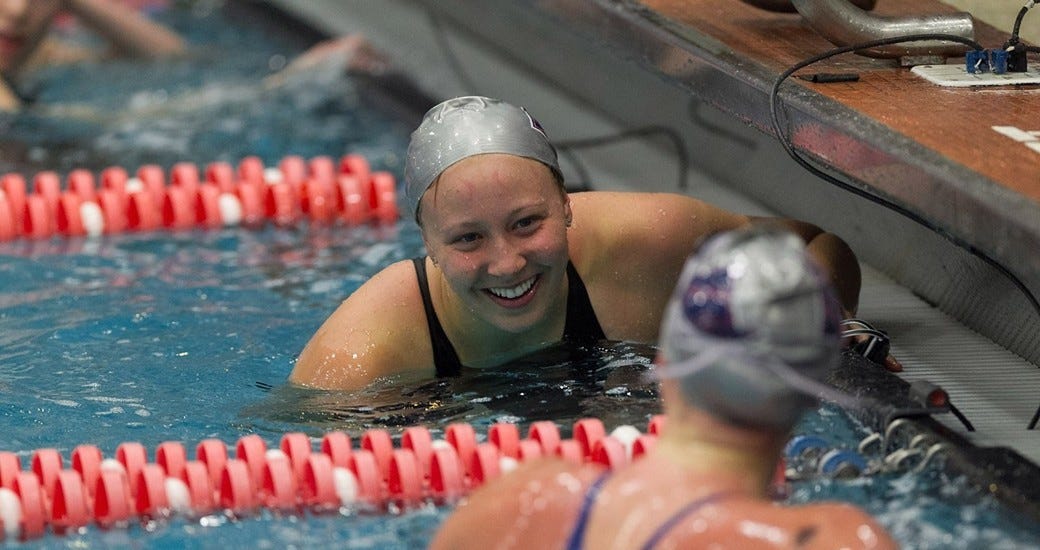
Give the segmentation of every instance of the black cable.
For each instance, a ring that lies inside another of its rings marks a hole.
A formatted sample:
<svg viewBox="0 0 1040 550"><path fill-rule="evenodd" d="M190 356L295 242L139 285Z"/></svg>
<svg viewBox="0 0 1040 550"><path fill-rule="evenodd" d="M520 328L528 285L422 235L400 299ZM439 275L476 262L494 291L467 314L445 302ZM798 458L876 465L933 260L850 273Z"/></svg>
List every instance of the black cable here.
<svg viewBox="0 0 1040 550"><path fill-rule="evenodd" d="M1031 2L1021 8L1016 17L1011 35L1007 42L1005 44L1004 48L1018 44L1020 29L1022 23L1025 15L1032 6L1033 8L1033 2Z"/></svg>
<svg viewBox="0 0 1040 550"><path fill-rule="evenodd" d="M942 40L960 43L979 51L984 49L981 45L973 40L954 35L938 34L916 34L893 37L836 48L809 58L794 65L782 73L775 82L770 92L770 111L772 126L781 144L790 157L805 169L824 180L840 188L891 210L940 235L955 245L961 247L993 268L1009 280L1021 292L1025 295L1032 308L1040 315L1040 303L1026 285L1008 269L984 252L973 245L937 226L920 215L892 201L854 186L827 173L817 167L795 150L793 144L787 136L782 127L779 114L779 90L783 82L798 70L823 60L845 53L886 45L908 42L931 40ZM1028 426L1030 430L1034 429L1040 419L1040 404Z"/></svg>
<svg viewBox="0 0 1040 550"><path fill-rule="evenodd" d="M970 432L974 432L976 430L972 424L962 412L956 407L951 403L947 403L951 413L965 426L966 430Z"/></svg>

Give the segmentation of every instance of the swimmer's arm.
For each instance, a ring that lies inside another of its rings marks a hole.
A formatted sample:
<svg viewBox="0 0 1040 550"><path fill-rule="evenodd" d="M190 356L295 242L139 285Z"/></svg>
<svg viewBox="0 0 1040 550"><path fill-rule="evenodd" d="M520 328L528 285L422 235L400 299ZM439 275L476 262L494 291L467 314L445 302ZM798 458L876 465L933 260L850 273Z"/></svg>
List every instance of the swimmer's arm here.
<svg viewBox="0 0 1040 550"><path fill-rule="evenodd" d="M810 223L792 219L757 217L751 217L751 223L778 225L800 236L806 244L807 249L827 275L836 293L846 318L856 314L861 286L861 272L857 257L848 245L841 238Z"/></svg>
<svg viewBox="0 0 1040 550"><path fill-rule="evenodd" d="M807 244L807 249L827 275L841 305L843 318L852 318L856 315L861 287L861 273L859 263L853 251L842 239L810 223L790 219L772 218L751 218L751 223L779 224L799 235ZM903 368L900 362L890 354L883 360L883 367L892 372L901 372ZM845 341L851 343L855 340L869 338L865 335Z"/></svg>
<svg viewBox="0 0 1040 550"><path fill-rule="evenodd" d="M0 111L11 112L19 110L21 107L21 101L11 88L4 82L0 81Z"/></svg>
<svg viewBox="0 0 1040 550"><path fill-rule="evenodd" d="M90 28L112 43L120 54L155 59L174 57L185 53L185 46L182 38L166 27L156 23L135 11L110 0L64 0L64 7Z"/></svg>
<svg viewBox="0 0 1040 550"><path fill-rule="evenodd" d="M368 280L339 306L312 337L300 354L289 378L289 382L313 388L347 390L361 388L377 378L426 369L433 376L431 350L415 274L410 261L402 261L389 266Z"/></svg>

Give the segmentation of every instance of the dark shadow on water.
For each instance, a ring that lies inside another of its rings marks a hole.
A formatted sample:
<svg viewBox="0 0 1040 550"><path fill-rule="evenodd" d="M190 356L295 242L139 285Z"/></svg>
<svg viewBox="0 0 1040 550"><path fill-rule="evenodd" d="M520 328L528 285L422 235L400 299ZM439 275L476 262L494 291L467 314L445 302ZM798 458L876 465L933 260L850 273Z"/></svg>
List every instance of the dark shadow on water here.
<svg viewBox="0 0 1040 550"><path fill-rule="evenodd" d="M314 436L330 430L341 430L355 436L370 428L385 428L394 433L405 427L422 425L436 431L454 422L468 422L480 431L496 421L507 421L524 425L541 420L551 420L567 431L575 420L585 417L598 417L609 427L631 423L642 430L650 416L659 412L656 384L648 378L655 349L649 346L629 343L603 342L592 345L560 344L505 366L492 369L470 369L457 378L414 380L392 378L374 383L363 390L350 392L309 390L284 383L270 388L269 395L239 413L242 427L264 432L304 431ZM262 390L268 385L258 384Z"/></svg>

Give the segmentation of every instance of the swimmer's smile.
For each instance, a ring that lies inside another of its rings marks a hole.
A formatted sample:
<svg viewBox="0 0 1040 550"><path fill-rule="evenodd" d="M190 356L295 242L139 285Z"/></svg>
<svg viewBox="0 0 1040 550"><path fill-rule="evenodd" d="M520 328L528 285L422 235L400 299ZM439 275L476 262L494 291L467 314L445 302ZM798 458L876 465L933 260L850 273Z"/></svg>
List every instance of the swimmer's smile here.
<svg viewBox="0 0 1040 550"><path fill-rule="evenodd" d="M508 287L490 287L483 289L483 292L490 297L492 301L504 307L513 308L517 308L525 306L532 300L541 277L541 275L536 275L525 280L514 286Z"/></svg>

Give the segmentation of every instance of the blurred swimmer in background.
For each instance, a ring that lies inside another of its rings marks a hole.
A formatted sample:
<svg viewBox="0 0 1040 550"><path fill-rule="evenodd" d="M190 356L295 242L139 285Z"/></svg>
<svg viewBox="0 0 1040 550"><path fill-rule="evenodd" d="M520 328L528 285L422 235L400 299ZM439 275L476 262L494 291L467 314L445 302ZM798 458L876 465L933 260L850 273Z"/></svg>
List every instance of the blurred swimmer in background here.
<svg viewBox="0 0 1040 550"><path fill-rule="evenodd" d="M111 0L0 0L0 101L0 110L18 110L28 100L19 91L18 84L19 76L25 72L41 66L73 62L113 55L158 59L173 57L185 53L185 44L177 34L163 26L154 22L129 5ZM52 36L51 29L56 19L63 13L74 16L82 25L104 38L111 48L106 52L95 52L80 46L63 43Z"/></svg>

